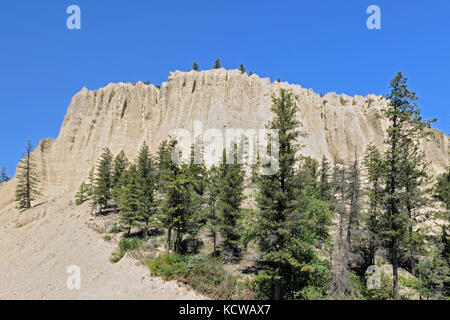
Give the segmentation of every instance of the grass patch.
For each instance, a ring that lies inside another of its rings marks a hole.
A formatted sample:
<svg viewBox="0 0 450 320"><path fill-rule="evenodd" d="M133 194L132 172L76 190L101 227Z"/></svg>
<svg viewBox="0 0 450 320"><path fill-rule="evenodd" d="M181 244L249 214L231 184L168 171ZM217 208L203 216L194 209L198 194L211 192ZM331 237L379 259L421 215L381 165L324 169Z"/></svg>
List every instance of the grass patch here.
<svg viewBox="0 0 450 320"><path fill-rule="evenodd" d="M124 238L120 240L118 250L112 253L111 258L110 257L111 262L115 263L121 260L126 253L130 251L135 250L141 247L141 242L139 239L135 238Z"/></svg>
<svg viewBox="0 0 450 320"><path fill-rule="evenodd" d="M229 299L251 299L253 295L244 282L226 270L222 261L219 259L200 254L196 255L182 255L171 253L147 260L147 264L153 275L161 276L165 280L178 280L188 285L198 292L214 299L226 300Z"/></svg>

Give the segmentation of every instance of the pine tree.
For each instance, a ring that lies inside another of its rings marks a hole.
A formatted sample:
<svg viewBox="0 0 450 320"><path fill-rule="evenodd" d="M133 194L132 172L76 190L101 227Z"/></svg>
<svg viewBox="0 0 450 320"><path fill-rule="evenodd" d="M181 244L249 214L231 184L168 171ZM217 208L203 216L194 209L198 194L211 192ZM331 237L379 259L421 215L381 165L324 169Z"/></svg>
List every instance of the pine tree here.
<svg viewBox="0 0 450 320"><path fill-rule="evenodd" d="M330 201L331 199L331 185L329 179L330 179L329 175L330 165L326 157L324 155L322 158L319 175L320 176L319 187L318 186L319 192L319 198L322 200L326 201Z"/></svg>
<svg viewBox="0 0 450 320"><path fill-rule="evenodd" d="M139 220L144 223L144 228L143 233L147 237L150 224L155 225L151 220L155 218L155 214L157 209L157 204L155 199L156 195L156 168L148 146L145 141L139 152L137 160L137 168L139 191L140 200L139 203Z"/></svg>
<svg viewBox="0 0 450 320"><path fill-rule="evenodd" d="M418 98L415 93L407 89L406 80L399 72L390 83L391 92L386 97L390 103L384 111L384 115L390 123L387 133L385 158L386 174L384 205L382 216L382 236L391 252L391 259L393 266L393 298L398 300L398 278L399 256L406 253L403 247L410 239L414 222L414 213L423 203L419 191L423 182L422 178L426 175L424 170L423 153L419 152L418 146L419 140L425 136L430 125L431 121L424 121L420 115L420 109L415 102Z"/></svg>
<svg viewBox="0 0 450 320"><path fill-rule="evenodd" d="M384 166L382 156L378 149L371 143L366 150L364 158L364 165L366 173L367 185L365 190L368 196L368 208L365 217L365 229L366 231L364 235L366 239L362 241L366 244L365 255L365 262L363 268L364 270L371 265L375 265L375 254L380 244L378 235L381 212L381 208L383 196L383 184Z"/></svg>
<svg viewBox="0 0 450 320"><path fill-rule="evenodd" d="M178 253L183 253L186 249L183 245L183 237L188 228L188 224L191 220L192 216L191 207L191 191L190 186L194 183L190 176L186 165L180 165L172 160L172 154L176 147L177 141L173 140L161 142L159 147L157 156L158 160L158 178L162 199L159 203L159 222L167 231L167 250L170 251L172 244L172 232L175 232L175 240L173 243L173 250Z"/></svg>
<svg viewBox="0 0 450 320"><path fill-rule="evenodd" d="M206 210L207 228L209 232L208 236L213 239L213 255L216 256L217 254L217 237L219 230L219 219L218 215L217 204L219 197L219 172L216 166L212 166L208 171L206 183Z"/></svg>
<svg viewBox="0 0 450 320"><path fill-rule="evenodd" d="M84 182L82 182L75 196L75 203L76 205L80 205L87 200L89 189L88 185Z"/></svg>
<svg viewBox="0 0 450 320"><path fill-rule="evenodd" d="M350 169L349 184L349 196L350 200L349 217L348 225L347 230L347 241L350 251L354 252L352 245L359 243L359 234L357 235L354 233L359 229L360 215L360 202L361 194L360 167L358 157L355 153L355 159Z"/></svg>
<svg viewBox="0 0 450 320"><path fill-rule="evenodd" d="M220 232L223 238L223 242L224 254L228 260L239 258L240 252L239 244L240 236L239 230L237 229L238 221L241 215L241 205L243 200L244 180L244 174L242 165L238 164L238 147L236 143L228 147L231 149L227 151L230 152L229 158L233 157L234 163L226 163L227 154L226 156L226 150L223 151L223 162L219 167L219 196L218 207L220 218Z"/></svg>
<svg viewBox="0 0 450 320"><path fill-rule="evenodd" d="M437 181L434 187L433 193L433 197L438 200L445 204L447 210L450 210L450 165L448 168L447 166L447 171L437 177Z"/></svg>
<svg viewBox="0 0 450 320"><path fill-rule="evenodd" d="M0 183L6 182L10 180L10 178L7 172L5 167L2 167L1 171L0 172Z"/></svg>
<svg viewBox="0 0 450 320"><path fill-rule="evenodd" d="M196 71L200 70L199 69L199 64L198 66L197 61L196 63L194 60L192 69Z"/></svg>
<svg viewBox="0 0 450 320"><path fill-rule="evenodd" d="M450 279L450 267L448 259L445 254L445 243L437 242L429 251L429 254L423 258L417 266L418 272L418 276L420 281L419 288L420 295L428 300L431 299L448 299ZM446 235L446 241L448 241L448 235Z"/></svg>
<svg viewBox="0 0 450 320"><path fill-rule="evenodd" d="M129 162L124 152L122 150L114 159L111 176L111 197L114 201L116 209L119 207L121 189L124 187L122 176L129 166Z"/></svg>
<svg viewBox="0 0 450 320"><path fill-rule="evenodd" d="M113 173L113 156L111 152L108 148L104 148L104 151L98 163L96 174L95 186L94 195L94 204L100 206L101 211L107 208L108 202L111 198L111 192L113 185L112 177Z"/></svg>
<svg viewBox="0 0 450 320"><path fill-rule="evenodd" d="M112 187L119 182L123 172L128 168L129 164L129 162L124 152L122 150L114 159L112 170Z"/></svg>
<svg viewBox="0 0 450 320"><path fill-rule="evenodd" d="M16 189L16 207L21 211L23 211L31 208L32 202L38 198L40 194L38 187L39 182L36 170L36 167L32 153L33 147L31 140L28 140L23 157L19 164L16 176L18 181Z"/></svg>
<svg viewBox="0 0 450 320"><path fill-rule="evenodd" d="M273 103L271 110L275 116L267 128L279 130L279 170L275 174L259 177L258 218L255 231L259 248L263 255L260 262L263 267L259 272L257 278L260 284L260 290L267 291L268 297L273 299L301 297L305 297L309 292L316 291L323 293L327 271L327 263L319 258L316 251L320 245L327 237L327 228L331 218L327 204L315 198L312 185L306 188L299 188L297 184L299 180L295 173L296 153L299 149L297 139L301 133L297 130L300 124L296 119L298 108L294 101L291 93L281 88L279 97L272 96Z"/></svg>
<svg viewBox="0 0 450 320"><path fill-rule="evenodd" d="M341 164L335 160L333 171L334 200L332 201L333 206L337 213L339 218L337 235L334 244L334 249L332 255L332 278L331 289L332 295L336 296L340 299L343 299L350 294L349 274L350 250L346 236L348 214L347 210L348 192L347 188L348 184L348 173L345 164Z"/></svg>
<svg viewBox="0 0 450 320"><path fill-rule="evenodd" d="M188 232L188 225L192 220L193 214L190 209L191 201L190 197L191 193L189 187L194 182L184 170L180 170L177 174L171 177L166 186L166 201L167 215L171 218L167 219L170 223L169 228L175 231L175 239L173 249L174 252L181 253L185 253L187 249L183 244L183 236Z"/></svg>
<svg viewBox="0 0 450 320"><path fill-rule="evenodd" d="M239 69L243 75L246 71L245 68L243 64L241 64Z"/></svg>
<svg viewBox="0 0 450 320"><path fill-rule="evenodd" d="M208 171L204 163L204 156L203 143L201 139L198 139L191 147L190 163L186 165L187 174L192 182L189 186L190 192L190 211L192 216L187 226L188 240L191 245L192 252L196 252L201 244L201 240L197 237L201 229L206 223L205 219L208 214L206 207L206 200L205 196L206 191Z"/></svg>
<svg viewBox="0 0 450 320"><path fill-rule="evenodd" d="M221 67L220 59L216 59L215 62L214 69L220 69Z"/></svg>
<svg viewBox="0 0 450 320"><path fill-rule="evenodd" d="M94 195L95 187L95 169L93 168L90 169L88 176L88 196L91 197Z"/></svg>
<svg viewBox="0 0 450 320"><path fill-rule="evenodd" d="M129 170L127 170L123 177L125 181L124 186L121 190L120 197L119 205L120 213L120 221L127 231L127 236L130 237L132 228L137 225L139 206L139 192L138 175L137 170L135 165L131 165Z"/></svg>

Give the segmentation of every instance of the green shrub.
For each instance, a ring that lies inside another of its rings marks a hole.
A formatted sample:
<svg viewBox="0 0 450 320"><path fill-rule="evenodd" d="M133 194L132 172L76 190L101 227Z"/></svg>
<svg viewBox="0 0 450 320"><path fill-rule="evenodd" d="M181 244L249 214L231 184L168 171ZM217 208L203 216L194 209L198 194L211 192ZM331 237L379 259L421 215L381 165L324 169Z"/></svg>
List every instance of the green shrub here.
<svg viewBox="0 0 450 320"><path fill-rule="evenodd" d="M147 260L147 264L153 275L161 276L165 280L178 280L190 286L195 290L214 299L237 299L242 298L251 299L253 296L252 292L244 282L240 282L238 278L226 270L222 261L213 257L206 257L202 254L194 255L187 255L183 256L175 253L171 253Z"/></svg>
<svg viewBox="0 0 450 320"><path fill-rule="evenodd" d="M186 257L184 257L174 253L169 253L171 254L161 255L156 258L147 260L147 265L151 271L153 275L161 276L165 280L169 280L178 279L183 273L187 267Z"/></svg>
<svg viewBox="0 0 450 320"><path fill-rule="evenodd" d="M110 258L111 262L115 263L121 260L126 253L126 252L134 250L140 248L141 244L140 240L136 238L124 238L120 240L119 245L118 251L113 252Z"/></svg>
<svg viewBox="0 0 450 320"><path fill-rule="evenodd" d="M419 290L420 288L420 283L418 279L414 277L409 278L401 276L399 276L400 284L405 287L416 290Z"/></svg>
<svg viewBox="0 0 450 320"><path fill-rule="evenodd" d="M122 226L118 225L114 225L109 231L109 233L119 233L124 231Z"/></svg>

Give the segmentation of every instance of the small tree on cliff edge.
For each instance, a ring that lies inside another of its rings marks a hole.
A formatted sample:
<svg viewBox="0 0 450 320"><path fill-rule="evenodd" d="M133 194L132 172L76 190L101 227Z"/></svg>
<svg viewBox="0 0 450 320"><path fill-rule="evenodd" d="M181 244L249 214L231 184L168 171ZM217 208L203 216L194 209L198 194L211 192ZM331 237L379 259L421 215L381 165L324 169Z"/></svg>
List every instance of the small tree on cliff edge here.
<svg viewBox="0 0 450 320"><path fill-rule="evenodd" d="M220 59L216 59L214 67L214 69L220 69L221 67Z"/></svg>
<svg viewBox="0 0 450 320"><path fill-rule="evenodd" d="M19 164L18 169L17 175L18 183L16 189L16 207L21 211L23 211L31 208L32 201L36 200L40 195L38 188L39 181L37 176L35 163L32 155L33 147L31 140L28 140L23 157Z"/></svg>
<svg viewBox="0 0 450 320"><path fill-rule="evenodd" d="M2 167L1 171L0 172L0 183L6 182L10 180L10 178L7 172L5 167Z"/></svg>

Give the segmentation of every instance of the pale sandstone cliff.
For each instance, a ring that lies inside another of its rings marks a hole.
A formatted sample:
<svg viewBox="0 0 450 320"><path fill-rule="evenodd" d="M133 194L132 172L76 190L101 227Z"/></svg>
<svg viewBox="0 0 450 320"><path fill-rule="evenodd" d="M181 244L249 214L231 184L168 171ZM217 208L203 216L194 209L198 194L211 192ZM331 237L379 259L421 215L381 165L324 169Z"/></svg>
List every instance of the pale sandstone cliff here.
<svg viewBox="0 0 450 320"><path fill-rule="evenodd" d="M193 121L202 121L204 130L211 128L222 129L227 128L262 129L270 118L271 96L282 88L291 89L300 108L298 117L303 124L303 130L309 134L302 142L305 146L302 153L319 159L324 155L330 159L351 160L355 154L361 155L371 141L382 150L387 123L376 116L387 103L381 96L370 95L353 97L329 93L323 97L301 86L275 82L252 75L243 74L238 70L219 69L206 71L175 72L170 74L168 82L163 83L160 89L152 85L122 83L109 85L96 91L90 91L84 88L73 97L57 139L44 139L34 152L40 173L43 194L48 197L74 191L87 176L89 169L94 166L104 147L109 147L115 155L123 149L130 159L134 158L145 140L153 149L175 129L184 128L193 131ZM433 130L434 135L422 145L431 164L428 170L433 174L441 173L448 164L448 137L438 130ZM15 178L0 186L0 210L14 199Z"/></svg>

